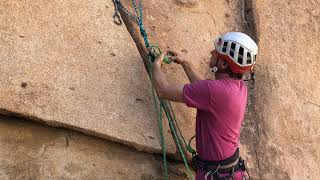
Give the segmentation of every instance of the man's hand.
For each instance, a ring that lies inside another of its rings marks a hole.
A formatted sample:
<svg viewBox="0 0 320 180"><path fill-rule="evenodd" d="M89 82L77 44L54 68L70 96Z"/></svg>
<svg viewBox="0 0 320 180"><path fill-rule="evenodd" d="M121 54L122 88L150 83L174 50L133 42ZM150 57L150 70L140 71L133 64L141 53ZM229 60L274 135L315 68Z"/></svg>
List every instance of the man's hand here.
<svg viewBox="0 0 320 180"><path fill-rule="evenodd" d="M182 64L181 65L185 63L187 60L183 57L182 57L175 51L170 50L170 51L167 52L167 53L169 56L169 60L170 60L178 64Z"/></svg>
<svg viewBox="0 0 320 180"><path fill-rule="evenodd" d="M161 66L162 63L164 58L165 53L161 53L158 57L157 56L154 62L154 65Z"/></svg>
<svg viewBox="0 0 320 180"><path fill-rule="evenodd" d="M159 98L161 98L177 102L183 102L182 94L184 85L182 84L175 84L171 83L167 80L165 75L161 70L161 65L163 61L165 54L164 52L157 57L156 58L153 64L153 83Z"/></svg>
<svg viewBox="0 0 320 180"><path fill-rule="evenodd" d="M204 80L204 78L196 69L191 62L187 60L188 59L180 55L175 51L168 51L168 53L170 56L170 60L178 64L182 65L183 68L191 83L201 80Z"/></svg>

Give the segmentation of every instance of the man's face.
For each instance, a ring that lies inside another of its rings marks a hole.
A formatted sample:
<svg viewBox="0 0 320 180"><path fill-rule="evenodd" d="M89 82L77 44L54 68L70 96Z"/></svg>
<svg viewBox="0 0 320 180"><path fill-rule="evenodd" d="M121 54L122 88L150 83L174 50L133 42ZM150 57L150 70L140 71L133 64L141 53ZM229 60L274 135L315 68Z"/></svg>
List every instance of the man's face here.
<svg viewBox="0 0 320 180"><path fill-rule="evenodd" d="M217 53L215 49L211 51L211 57L209 67L212 68L216 65L217 59Z"/></svg>
<svg viewBox="0 0 320 180"><path fill-rule="evenodd" d="M218 60L218 53L215 49L211 51L211 55L212 55L211 57L209 66L210 68L217 67L218 69L217 73L224 72L224 70L228 67L227 63L223 60L222 59Z"/></svg>

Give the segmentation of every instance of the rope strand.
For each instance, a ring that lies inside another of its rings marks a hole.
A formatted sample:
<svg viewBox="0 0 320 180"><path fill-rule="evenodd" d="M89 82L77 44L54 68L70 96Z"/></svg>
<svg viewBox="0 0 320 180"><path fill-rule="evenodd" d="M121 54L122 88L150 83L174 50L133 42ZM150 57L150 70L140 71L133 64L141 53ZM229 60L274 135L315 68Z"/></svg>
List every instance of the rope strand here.
<svg viewBox="0 0 320 180"><path fill-rule="evenodd" d="M193 175L189 167L185 153L182 145L183 143L188 151L188 146L182 134L178 125L177 124L176 117L172 108L170 102L158 98L155 92L153 84L152 64L161 51L157 46L150 46L147 33L144 27L143 22L143 9L142 0L132 0L132 4L134 9L135 14L130 13L121 3L120 0L113 0L117 8L122 8L127 15L139 26L140 33L143 38L145 45L147 49L151 48L158 49L159 53L153 54L153 55L149 53L148 58L148 66L147 70L152 84L152 92L154 107L157 114L157 117L159 129L160 141L163 155L164 171L165 179L168 180L168 167L166 157L166 146L164 138L162 110L163 110L167 118L172 135L175 143L182 159L186 168L188 175L190 179L194 179ZM165 63L170 64L169 56L165 56ZM158 102L161 104L158 110ZM138 6L137 4L138 1Z"/></svg>

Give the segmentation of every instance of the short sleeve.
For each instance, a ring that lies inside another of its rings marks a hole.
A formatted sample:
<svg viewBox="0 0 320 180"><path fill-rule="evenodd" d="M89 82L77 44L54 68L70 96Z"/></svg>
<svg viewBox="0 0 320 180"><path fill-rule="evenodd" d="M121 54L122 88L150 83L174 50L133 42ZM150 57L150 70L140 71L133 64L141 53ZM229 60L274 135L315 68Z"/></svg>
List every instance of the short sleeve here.
<svg viewBox="0 0 320 180"><path fill-rule="evenodd" d="M209 86L207 80L202 80L204 81L197 81L191 84L186 84L183 89L183 100L185 104L189 107L193 107L201 110L208 111L210 107L210 99Z"/></svg>

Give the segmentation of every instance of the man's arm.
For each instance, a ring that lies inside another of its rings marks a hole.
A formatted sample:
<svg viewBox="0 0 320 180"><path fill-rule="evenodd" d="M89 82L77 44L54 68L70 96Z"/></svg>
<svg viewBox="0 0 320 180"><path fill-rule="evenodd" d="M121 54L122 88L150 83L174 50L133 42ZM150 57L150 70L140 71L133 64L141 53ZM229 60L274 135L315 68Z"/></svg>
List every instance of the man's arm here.
<svg viewBox="0 0 320 180"><path fill-rule="evenodd" d="M183 96L182 98L184 84L173 84L169 82L166 78L165 74L161 71L161 64L163 60L164 54L161 54L155 61L153 65L153 80L154 86L159 97L159 98L166 99L172 101L179 102L183 102Z"/></svg>
<svg viewBox="0 0 320 180"><path fill-rule="evenodd" d="M174 51L169 51L167 52L173 56L170 59L174 61L175 63L180 64L181 64L188 78L191 83L202 80L206 80L205 79L197 70L193 64L184 57L180 55L178 55L178 53Z"/></svg>
<svg viewBox="0 0 320 180"><path fill-rule="evenodd" d="M184 60L181 64L188 78L191 83L202 80L205 80L205 78L199 73L191 62Z"/></svg>

